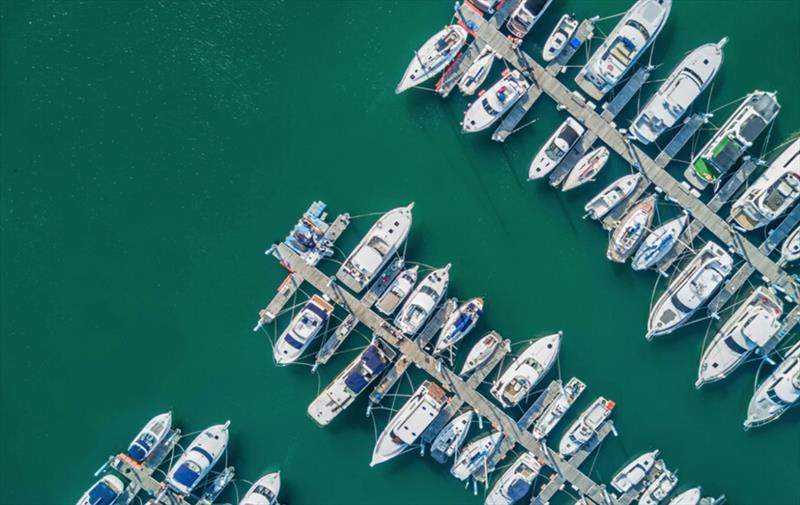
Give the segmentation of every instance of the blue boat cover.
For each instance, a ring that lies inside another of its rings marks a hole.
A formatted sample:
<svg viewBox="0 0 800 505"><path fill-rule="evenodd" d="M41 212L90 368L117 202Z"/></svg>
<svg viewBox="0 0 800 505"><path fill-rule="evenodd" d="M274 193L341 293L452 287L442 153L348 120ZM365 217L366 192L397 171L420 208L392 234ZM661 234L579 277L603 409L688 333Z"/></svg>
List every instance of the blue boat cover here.
<svg viewBox="0 0 800 505"><path fill-rule="evenodd" d="M89 500L92 505L111 505L118 496L118 493L106 483L102 481L95 484L89 491Z"/></svg>
<svg viewBox="0 0 800 505"><path fill-rule="evenodd" d="M301 349L304 345L298 341L291 336L288 332L285 336L285 339L288 344L296 349Z"/></svg>
<svg viewBox="0 0 800 505"><path fill-rule="evenodd" d="M194 486L199 479L200 475L189 467L187 463L182 464L175 473L173 477L174 480L182 485L190 488L194 487Z"/></svg>
<svg viewBox="0 0 800 505"><path fill-rule="evenodd" d="M355 393L355 394L359 394L367 385L369 381L360 374L357 369L346 376L345 383L349 389Z"/></svg>
<svg viewBox="0 0 800 505"><path fill-rule="evenodd" d="M139 440L129 447L127 453L131 458L140 463L144 460L147 455L147 450L139 444Z"/></svg>
<svg viewBox="0 0 800 505"><path fill-rule="evenodd" d="M526 481L521 479L517 479L509 486L507 494L510 500L515 501L522 499L526 495L530 489L531 485Z"/></svg>
<svg viewBox="0 0 800 505"><path fill-rule="evenodd" d="M323 321L328 319L328 313L314 303L310 302L304 307L313 313L319 316Z"/></svg>
<svg viewBox="0 0 800 505"><path fill-rule="evenodd" d="M371 344L364 352L363 357L363 361L366 367L376 375L383 371L388 365L381 355L378 348Z"/></svg>
<svg viewBox="0 0 800 505"><path fill-rule="evenodd" d="M572 37L569 42L571 47L575 49L577 49L581 44L580 40L576 37Z"/></svg>
<svg viewBox="0 0 800 505"><path fill-rule="evenodd" d="M457 320L455 325L455 329L460 332L462 331L471 323L472 319L471 317L465 314L461 314Z"/></svg>

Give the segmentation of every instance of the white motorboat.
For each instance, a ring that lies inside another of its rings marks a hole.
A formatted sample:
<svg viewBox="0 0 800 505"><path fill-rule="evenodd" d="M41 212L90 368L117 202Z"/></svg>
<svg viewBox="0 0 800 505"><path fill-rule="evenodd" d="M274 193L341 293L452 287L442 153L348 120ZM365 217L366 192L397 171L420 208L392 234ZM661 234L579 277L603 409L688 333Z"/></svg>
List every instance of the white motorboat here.
<svg viewBox="0 0 800 505"><path fill-rule="evenodd" d="M669 333L686 323L696 310L708 300L731 272L733 265L733 259L723 248L710 240L697 254L691 261L671 282L668 287L651 309L648 324L647 339L651 340L655 336Z"/></svg>
<svg viewBox="0 0 800 505"><path fill-rule="evenodd" d="M552 0L521 0L518 6L511 13L506 24L507 29L515 36L522 39L530 31L533 26L541 17L544 12L552 2Z"/></svg>
<svg viewBox="0 0 800 505"><path fill-rule="evenodd" d="M524 452L514 461L496 482L484 502L485 505L512 505L520 500L527 495L531 488L533 482L540 472L542 465L531 452Z"/></svg>
<svg viewBox="0 0 800 505"><path fill-rule="evenodd" d="M623 263L642 241L650 228L656 209L656 195L650 195L631 208L625 216L621 219L619 224L611 235L607 252L608 259L616 262Z"/></svg>
<svg viewBox="0 0 800 505"><path fill-rule="evenodd" d="M559 56L578 28L579 22L574 18L568 14L564 14L560 19L545 43L543 48L542 55L544 61L549 62Z"/></svg>
<svg viewBox="0 0 800 505"><path fill-rule="evenodd" d="M780 318L783 312L782 302L772 291L762 286L757 289L742 303L714 337L702 356L695 386L699 388L704 384L720 380L728 376L754 352L769 342L781 328Z"/></svg>
<svg viewBox="0 0 800 505"><path fill-rule="evenodd" d="M432 457L441 463L445 463L461 446L468 434L469 430L474 414L474 410L468 410L452 419L437 435L431 445L431 453Z"/></svg>
<svg viewBox="0 0 800 505"><path fill-rule="evenodd" d="M645 270L654 266L663 259L673 248L678 241L688 221L688 216L684 214L663 224L651 232L637 250L632 261L632 268L635 270Z"/></svg>
<svg viewBox="0 0 800 505"><path fill-rule="evenodd" d="M784 241L781 250L781 260L785 262L793 262L800 259L800 225L794 229Z"/></svg>
<svg viewBox="0 0 800 505"><path fill-rule="evenodd" d="M745 429L764 425L777 419L788 409L797 404L800 399L800 341L787 352L785 358L770 375L767 379L762 382L754 394L749 404L747 418L744 424Z"/></svg>
<svg viewBox="0 0 800 505"><path fill-rule="evenodd" d="M594 436L602 424L610 415L615 406L614 402L601 397L599 397L588 407L570 427L563 436L559 445L559 453L565 456L573 455Z"/></svg>
<svg viewBox="0 0 800 505"><path fill-rule="evenodd" d="M638 505L655 505L666 498L673 488L677 485L678 479L676 474L666 468L647 488L639 499Z"/></svg>
<svg viewBox="0 0 800 505"><path fill-rule="evenodd" d="M223 424L215 425L206 429L199 434L195 438L168 472L166 483L179 494L188 495L199 484L221 457L227 446L229 435L228 429L230 422Z"/></svg>
<svg viewBox="0 0 800 505"><path fill-rule="evenodd" d="M121 479L115 475L111 474L107 474L98 480L90 489L85 492L77 502L77 505L111 505L115 504L118 497L123 493L125 486Z"/></svg>
<svg viewBox="0 0 800 505"><path fill-rule="evenodd" d="M333 305L323 298L314 294L307 304L297 314L276 341L273 348L273 356L277 365L283 366L297 361L310 344L319 334L329 319L334 309Z"/></svg>
<svg viewBox="0 0 800 505"><path fill-rule="evenodd" d="M701 487L698 486L687 490L681 493L669 501L669 505L698 505L702 497L702 492Z"/></svg>
<svg viewBox="0 0 800 505"><path fill-rule="evenodd" d="M458 84L459 89L464 96L472 96L484 82L491 70L496 56L494 52L489 46L485 46L481 53L467 70L459 81Z"/></svg>
<svg viewBox="0 0 800 505"><path fill-rule="evenodd" d="M566 385L562 387L558 396L549 404L541 415L536 421L533 427L532 432L535 439L540 440L544 439L563 417L570 408L585 389L587 385L578 379L573 377Z"/></svg>
<svg viewBox="0 0 800 505"><path fill-rule="evenodd" d="M597 220L602 218L618 205L621 201L630 196L639 183L642 177L640 173L635 173L622 177L615 181L605 188L593 198L585 205L584 209L588 217Z"/></svg>
<svg viewBox="0 0 800 505"><path fill-rule="evenodd" d="M528 176L528 180L533 180L542 178L548 175L563 159L569 151L573 148L585 131L585 127L572 117L568 117L543 146L534 158L529 168Z"/></svg>
<svg viewBox="0 0 800 505"><path fill-rule="evenodd" d="M156 416L150 420L140 432L136 436L129 446L127 453L129 457L138 463L143 463L152 455L155 450L165 439L171 430L172 415L170 411Z"/></svg>
<svg viewBox="0 0 800 505"><path fill-rule="evenodd" d="M434 356L440 354L462 340L475 326L483 311L484 303L483 298L478 297L470 300L460 306L457 310L452 313L443 326L433 352Z"/></svg>
<svg viewBox="0 0 800 505"><path fill-rule="evenodd" d="M480 339L472 348L468 354L465 362L459 375L463 377L477 369L488 361L502 342L501 338L497 333L491 332Z"/></svg>
<svg viewBox="0 0 800 505"><path fill-rule="evenodd" d="M449 283L449 270L451 265L449 264L443 268L435 270L428 274L409 296L394 320L395 325L407 335L414 335L421 329L445 294Z"/></svg>
<svg viewBox="0 0 800 505"><path fill-rule="evenodd" d="M494 123L518 101L527 91L530 85L518 70L504 70L501 79L484 92L480 93L477 99L467 108L462 124L462 133L472 133L486 129Z"/></svg>
<svg viewBox="0 0 800 505"><path fill-rule="evenodd" d="M724 38L718 43L704 44L690 53L683 59L659 88L634 120L630 132L631 137L644 144L655 142L660 135L675 125L714 78L723 60L723 48L728 38Z"/></svg>
<svg viewBox="0 0 800 505"><path fill-rule="evenodd" d="M400 454L409 446L415 443L421 434L434 420L448 400L446 393L441 387L431 381L425 381L389 422L378 438L375 445L370 466L382 463Z"/></svg>
<svg viewBox="0 0 800 505"><path fill-rule="evenodd" d="M528 346L495 381L491 389L491 393L504 407L508 408L516 406L532 391L534 387L547 373L555 362L560 346L561 334L557 333L537 339Z"/></svg>
<svg viewBox="0 0 800 505"><path fill-rule="evenodd" d="M389 317L411 292L416 282L418 275L418 265L405 270L398 276L381 296L378 300L375 305L378 311Z"/></svg>
<svg viewBox="0 0 800 505"><path fill-rule="evenodd" d="M280 472L275 472L263 476L254 483L248 490L239 502L239 505L277 505L277 501L281 483Z"/></svg>
<svg viewBox="0 0 800 505"><path fill-rule="evenodd" d="M399 94L408 89L424 82L438 74L454 59L467 40L467 31L459 25L450 25L437 33L425 42L419 50L415 53L395 91Z"/></svg>
<svg viewBox="0 0 800 505"><path fill-rule="evenodd" d="M593 150L583 156L575 165L568 175L562 187L562 191L568 191L584 184L588 182L593 181L602 168L607 164L610 156L609 150L604 146Z"/></svg>
<svg viewBox="0 0 800 505"><path fill-rule="evenodd" d="M405 207L400 207L392 210L383 215L372 227L343 263L336 274L338 280L355 292L359 292L365 288L395 253L408 235L412 221L412 210L414 205L413 203Z"/></svg>
<svg viewBox="0 0 800 505"><path fill-rule="evenodd" d="M462 481L466 479L475 471L481 469L485 469L487 473L494 470L494 466L487 464L490 457L503 437L503 432L497 431L473 441L466 445L451 469L451 474L458 479Z"/></svg>
<svg viewBox="0 0 800 505"><path fill-rule="evenodd" d="M612 487L621 493L625 493L642 482L655 464L659 451L655 450L644 454L638 457L618 471L612 479L611 482Z"/></svg>

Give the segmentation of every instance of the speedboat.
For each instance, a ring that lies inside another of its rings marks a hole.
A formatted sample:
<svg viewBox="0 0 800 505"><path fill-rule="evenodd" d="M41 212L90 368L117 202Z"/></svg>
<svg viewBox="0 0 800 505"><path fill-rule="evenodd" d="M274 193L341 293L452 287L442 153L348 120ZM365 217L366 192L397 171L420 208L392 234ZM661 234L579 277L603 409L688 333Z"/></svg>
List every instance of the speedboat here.
<svg viewBox="0 0 800 505"><path fill-rule="evenodd" d="M681 493L669 501L669 505L697 505L700 501L702 497L702 491L700 487L695 487Z"/></svg>
<svg viewBox="0 0 800 505"><path fill-rule="evenodd" d="M454 59L467 40L467 31L459 25L449 25L426 41L419 50L415 53L395 91L398 94L410 88L418 85L438 74Z"/></svg>
<svg viewBox="0 0 800 505"><path fill-rule="evenodd" d="M556 58L563 50L576 31L579 24L577 20L568 14L564 14L560 19L545 43L543 48L542 55L544 61L549 62Z"/></svg>
<svg viewBox="0 0 800 505"><path fill-rule="evenodd" d="M223 424L215 425L204 430L195 438L168 472L166 483L174 490L180 494L187 495L199 484L221 457L227 446L229 435L228 429L230 422Z"/></svg>
<svg viewBox="0 0 800 505"><path fill-rule="evenodd" d="M655 336L669 333L686 323L691 316L708 300L731 272L733 265L733 259L723 248L710 240L697 254L686 267L672 281L650 311L646 336L648 340Z"/></svg>
<svg viewBox="0 0 800 505"><path fill-rule="evenodd" d="M628 213L621 219L620 223L615 229L610 238L607 253L608 259L616 262L623 263L644 238L652 222L656 207L656 195L651 195L641 201L627 212Z"/></svg>
<svg viewBox="0 0 800 505"><path fill-rule="evenodd" d="M155 450L165 439L171 430L172 415L170 411L156 416L150 420L134 439L130 445L127 451L128 456L138 463L143 463L150 457Z"/></svg>
<svg viewBox="0 0 800 505"><path fill-rule="evenodd" d="M536 340L527 347L495 381L491 389L491 394L506 408L514 407L530 393L535 385L545 376L556 360L560 346L561 334L557 333Z"/></svg>
<svg viewBox="0 0 800 505"><path fill-rule="evenodd" d="M786 212L800 197L800 137L787 147L770 165L761 175L734 203L731 210L731 216L742 229L750 231L765 226Z"/></svg>
<svg viewBox="0 0 800 505"><path fill-rule="evenodd" d="M472 299L465 303L457 310L453 312L443 326L433 352L434 356L440 354L460 341L474 328L483 311L484 301L481 297Z"/></svg>
<svg viewBox="0 0 800 505"><path fill-rule="evenodd" d="M618 471L612 479L611 484L616 490L623 494L627 492L632 488L640 484L655 464L659 451L655 450L644 454L638 457Z"/></svg>
<svg viewBox="0 0 800 505"><path fill-rule="evenodd" d="M677 485L678 479L676 474L666 468L646 489L638 501L638 505L656 505L667 497L673 488Z"/></svg>
<svg viewBox="0 0 800 505"><path fill-rule="evenodd" d="M784 359L765 381L763 381L754 394L749 404L747 418L744 424L745 429L764 425L778 418L788 409L797 403L800 398L800 341L789 350Z"/></svg>
<svg viewBox="0 0 800 505"><path fill-rule="evenodd" d="M535 439L540 440L544 439L563 417L568 410L586 388L586 384L574 377L562 388L557 397L549 404L533 426L532 432Z"/></svg>
<svg viewBox="0 0 800 505"><path fill-rule="evenodd" d="M562 191L568 191L593 180L609 160L609 150L604 146L593 150L582 157L576 164L567 177L562 187Z"/></svg>
<svg viewBox="0 0 800 505"><path fill-rule="evenodd" d="M548 175L563 159L579 140L585 129L579 122L570 116L554 133L540 150L534 158L529 168L528 180L540 179Z"/></svg>
<svg viewBox="0 0 800 505"><path fill-rule="evenodd" d="M737 309L715 336L702 356L695 386L699 388L704 384L720 380L731 374L746 358L769 342L781 328L780 318L783 312L782 302L767 288L759 286Z"/></svg>
<svg viewBox="0 0 800 505"><path fill-rule="evenodd" d="M465 362L459 375L463 377L477 369L487 362L498 348L502 341L498 334L491 332L480 339L472 348L468 354Z"/></svg>
<svg viewBox="0 0 800 505"><path fill-rule="evenodd" d="M309 415L319 426L326 426L341 412L349 406L392 362L397 353L379 338L375 338L370 345L345 368L311 403L307 409Z"/></svg>
<svg viewBox="0 0 800 505"><path fill-rule="evenodd" d="M107 474L98 480L89 490L85 492L77 502L77 505L113 505L119 496L123 493L125 486L120 478L112 474Z"/></svg>
<svg viewBox="0 0 800 505"><path fill-rule="evenodd" d="M588 216L596 220L601 219L619 204L623 200L632 194L642 177L640 173L636 173L621 177L605 188L593 198L585 205L584 209Z"/></svg>
<svg viewBox="0 0 800 505"><path fill-rule="evenodd" d="M632 268L635 270L645 270L654 266L664 258L673 249L684 229L688 221L688 216L684 214L663 224L651 232L637 250L632 261Z"/></svg>
<svg viewBox="0 0 800 505"><path fill-rule="evenodd" d="M431 455L441 463L443 463L452 456L461 446L468 434L472 419L474 415L474 410L469 410L452 419L437 435L431 445Z"/></svg>
<svg viewBox="0 0 800 505"><path fill-rule="evenodd" d="M477 58L467 70L458 83L458 87L463 95L468 96L473 95L483 83L489 74L493 65L495 58L495 53L489 46L485 46Z"/></svg>
<svg viewBox="0 0 800 505"><path fill-rule="evenodd" d="M398 276L381 296L376 303L377 310L387 316L391 315L409 294L413 288L418 276L418 265L405 270Z"/></svg>
<svg viewBox="0 0 800 505"><path fill-rule="evenodd" d="M318 295L314 295L303 308L292 320L288 326L275 342L273 349L274 361L280 366L286 365L295 362L303 353L318 335L334 310L334 306Z"/></svg>
<svg viewBox="0 0 800 505"><path fill-rule="evenodd" d="M610 415L615 406L615 403L602 397L598 397L579 417L570 427L566 432L562 438L559 445L559 453L564 456L569 456L574 454L595 435L600 426Z"/></svg>
<svg viewBox="0 0 800 505"><path fill-rule="evenodd" d="M687 55L663 83L634 120L629 135L643 144L655 142L660 135L675 125L714 78L723 60L723 48L728 38L724 38L718 43L704 44Z"/></svg>
<svg viewBox="0 0 800 505"><path fill-rule="evenodd" d="M343 263L335 276L345 285L356 293L365 288L395 253L408 235L412 221L413 203L405 207L400 207L392 210L383 215L372 227Z"/></svg>
<svg viewBox="0 0 800 505"><path fill-rule="evenodd" d="M522 0L516 8L511 13L506 24L507 29L515 36L519 38L524 38L552 2L552 0Z"/></svg>
<svg viewBox="0 0 800 505"><path fill-rule="evenodd" d="M480 93L478 98L467 108L462 124L462 133L470 133L480 131L489 127L511 108L527 91L530 85L518 70L504 70L501 79L484 92Z"/></svg>
<svg viewBox="0 0 800 505"><path fill-rule="evenodd" d="M378 438L375 445L370 466L382 463L402 453L408 446L412 445L434 420L448 400L446 393L441 387L431 381L425 381L389 422Z"/></svg>
<svg viewBox="0 0 800 505"><path fill-rule="evenodd" d="M263 476L254 483L245 494L238 505L277 505L277 498L279 493L281 481L280 478L280 472L275 472Z"/></svg>
<svg viewBox="0 0 800 505"><path fill-rule="evenodd" d="M785 262L793 262L800 259L800 225L784 240L781 251L781 260Z"/></svg>
<svg viewBox="0 0 800 505"><path fill-rule="evenodd" d="M531 452L525 452L516 459L496 482L484 503L486 505L512 505L522 499L529 492L533 482L540 472L542 465Z"/></svg>
<svg viewBox="0 0 800 505"><path fill-rule="evenodd" d="M576 81L584 91L596 100L600 99L617 84L634 65L662 29L671 10L672 0L638 0L627 12L580 72Z"/></svg>
<svg viewBox="0 0 800 505"><path fill-rule="evenodd" d="M494 465L489 462L490 457L503 437L503 432L497 431L479 438L466 445L451 469L451 474L458 479L462 481L466 479L474 472L479 469L483 468L488 472L494 471Z"/></svg>
<svg viewBox="0 0 800 505"><path fill-rule="evenodd" d="M432 271L413 291L404 304L394 320L395 325L405 334L410 336L415 334L421 329L445 294L449 283L449 270L451 265L449 264L443 268Z"/></svg>

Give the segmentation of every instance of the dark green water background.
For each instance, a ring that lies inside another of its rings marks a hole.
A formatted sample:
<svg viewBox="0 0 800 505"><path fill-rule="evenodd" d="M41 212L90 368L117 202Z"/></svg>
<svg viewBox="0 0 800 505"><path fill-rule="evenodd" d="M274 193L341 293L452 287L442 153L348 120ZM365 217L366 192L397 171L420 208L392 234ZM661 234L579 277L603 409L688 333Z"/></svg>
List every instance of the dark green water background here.
<svg viewBox="0 0 800 505"><path fill-rule="evenodd" d="M92 473L111 453L122 449L150 416L172 408L176 423L187 432L232 419L231 461L246 480L280 467L284 481L282 501L294 504L480 503L441 466L410 454L373 469L368 467L374 436L363 398L325 430L306 418L306 404L354 355L340 355L313 377L305 367L274 368L265 334L251 333L257 310L267 302L286 272L261 254L268 243L283 236L312 199L325 199L333 212L369 213L416 201L408 256L433 266L453 262L451 292L458 297L486 296L487 311L478 331L492 328L517 341L562 329L565 333L560 362L565 379L576 374L589 385L579 409L601 394L618 401L614 417L621 438L608 438L591 472L605 480L628 458L655 447L681 475L681 487L702 483L710 494L726 493L733 504L800 504L800 409L767 428L746 433L741 429L757 366L751 363L726 382L695 391L693 384L707 322L702 322L650 344L643 335L655 277L605 260L606 232L581 218L583 204L603 184L629 170L616 158L597 184L566 195L524 180L530 157L563 118L544 97L529 116L540 121L498 145L485 134L461 136L458 124L467 101L456 95L445 101L418 89L396 97L393 90L414 49L452 17L450 1L371 2L3 2L0 6L2 205L0 385L0 504L71 504L93 480ZM755 89L778 90L783 109L771 137L773 147L800 126L800 4L796 1L676 1L668 24L656 42L654 62L664 62L653 77L664 78L687 50L727 35L731 37L712 97L712 109ZM524 46L536 53L562 12L609 15L627 9L629 1L556 1ZM356 220L339 245L348 251L375 218ZM635 115L635 104L623 112L623 123ZM731 108L713 120L719 125ZM356 336L345 347L362 343Z"/></svg>

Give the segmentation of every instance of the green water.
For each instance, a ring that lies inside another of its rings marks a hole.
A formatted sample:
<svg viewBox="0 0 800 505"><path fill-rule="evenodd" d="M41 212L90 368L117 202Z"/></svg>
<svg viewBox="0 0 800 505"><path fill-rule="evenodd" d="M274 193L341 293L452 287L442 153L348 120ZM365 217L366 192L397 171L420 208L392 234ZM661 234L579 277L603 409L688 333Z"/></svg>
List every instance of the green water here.
<svg viewBox="0 0 800 505"><path fill-rule="evenodd" d="M434 266L452 262L452 295L487 297L486 314L472 338L492 327L516 342L562 329L565 335L559 366L565 378L577 375L589 386L572 415L600 394L617 401L614 418L620 437L610 437L585 470L606 481L618 466L640 452L657 447L681 478L681 488L700 483L712 494L726 493L733 504L800 504L800 410L791 411L776 424L746 433L741 429L757 366L750 363L725 382L697 391L692 387L707 325L704 321L650 344L643 333L655 277L605 260L606 234L597 224L581 220L582 206L601 185L629 170L614 158L597 183L565 195L524 179L531 156L563 118L544 97L529 115L540 120L498 145L487 134L461 136L458 122L468 101L455 95L446 101L418 89L396 97L393 89L414 49L449 20L453 6L448 1L382 2L5 2L0 4L2 247L0 370L1 430L0 504L60 504L73 502L93 480L92 473L111 453L122 449L148 418L170 408L186 433L232 419L230 459L245 480L280 467L283 476L282 503L309 504L481 503L440 465L410 454L370 470L368 464L375 436L362 399L323 430L304 414L308 402L355 354L340 355L313 377L306 367L274 368L266 335L250 332L258 311L271 297L286 272L261 253L269 243L283 236L312 199L325 199L332 212L369 213L416 201L408 257ZM653 77L664 78L688 49L731 36L712 97L712 109L755 89L778 90L783 109L771 135L773 147L800 126L800 37L800 5L795 1L744 2L676 0L669 22L656 42L654 63L664 62ZM562 12L609 15L626 9L629 1L556 1L524 46L535 53ZM357 219L339 244L348 251L373 221ZM634 104L622 114L621 124L635 115ZM379 430L388 419L385 411L376 415ZM344 347L350 349L364 341L355 335ZM713 121L719 125L732 109L725 109ZM662 206L662 218L676 211ZM572 502L562 493L556 503Z"/></svg>

